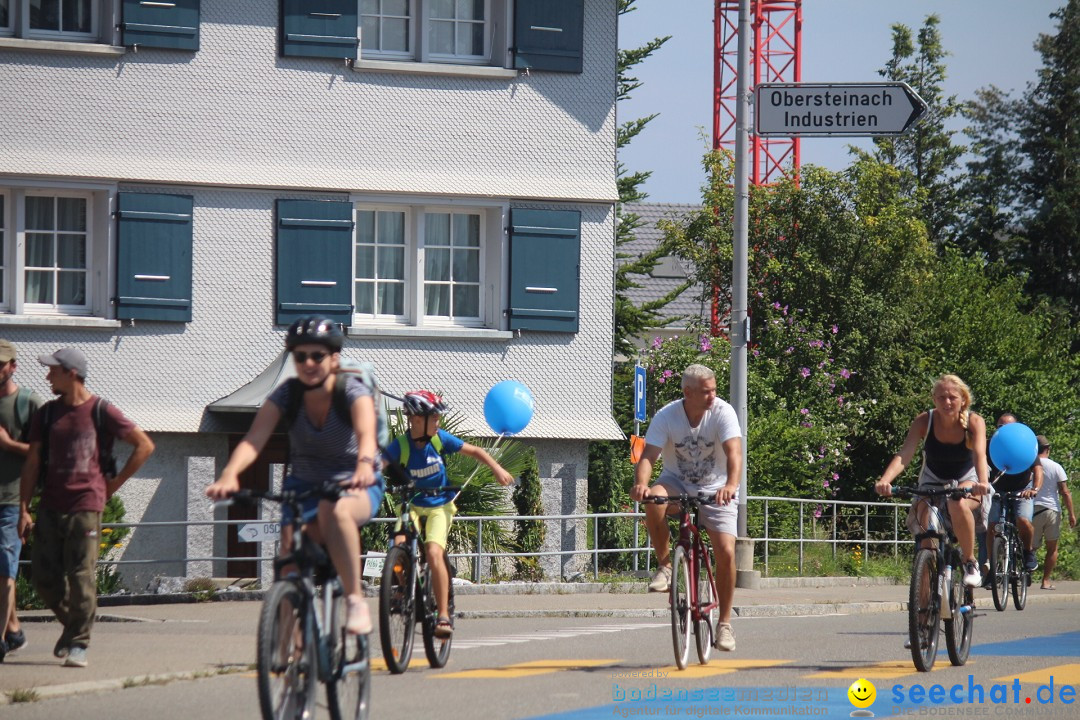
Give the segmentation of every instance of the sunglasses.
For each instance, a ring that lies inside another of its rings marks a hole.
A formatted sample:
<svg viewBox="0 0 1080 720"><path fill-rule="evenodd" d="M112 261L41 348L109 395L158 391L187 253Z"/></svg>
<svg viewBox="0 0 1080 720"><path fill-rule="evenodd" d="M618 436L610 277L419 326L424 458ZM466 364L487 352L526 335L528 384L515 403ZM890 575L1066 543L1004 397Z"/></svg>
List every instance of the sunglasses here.
<svg viewBox="0 0 1080 720"><path fill-rule="evenodd" d="M314 363L319 364L329 356L329 352L317 351L309 353L304 351L293 351L292 355L295 361L299 364L303 364L310 358Z"/></svg>

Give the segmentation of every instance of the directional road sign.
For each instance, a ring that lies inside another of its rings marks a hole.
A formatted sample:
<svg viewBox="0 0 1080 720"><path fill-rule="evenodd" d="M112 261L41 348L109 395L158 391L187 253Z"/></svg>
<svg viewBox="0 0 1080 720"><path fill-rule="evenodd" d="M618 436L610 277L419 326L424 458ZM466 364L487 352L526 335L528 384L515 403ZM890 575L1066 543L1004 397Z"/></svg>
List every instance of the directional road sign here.
<svg viewBox="0 0 1080 720"><path fill-rule="evenodd" d="M774 135L807 137L822 136L842 136L857 137L899 135L911 128L927 109L927 104L904 82L882 82L875 83L759 83L754 90L755 118L755 134L762 136Z"/></svg>
<svg viewBox="0 0 1080 720"><path fill-rule="evenodd" d="M238 529L238 537L241 542L254 542L277 541L280 537L280 524L276 523L249 523L240 526Z"/></svg>
<svg viewBox="0 0 1080 720"><path fill-rule="evenodd" d="M646 369L638 364L635 368L635 386L634 390L635 402L635 420L642 422L646 420Z"/></svg>

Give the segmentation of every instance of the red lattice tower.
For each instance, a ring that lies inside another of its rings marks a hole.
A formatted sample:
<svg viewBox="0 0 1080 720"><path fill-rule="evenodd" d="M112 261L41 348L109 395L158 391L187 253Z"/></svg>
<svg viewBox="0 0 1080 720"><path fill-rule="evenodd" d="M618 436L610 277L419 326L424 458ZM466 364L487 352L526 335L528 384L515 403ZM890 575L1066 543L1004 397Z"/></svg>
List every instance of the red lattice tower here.
<svg viewBox="0 0 1080 720"><path fill-rule="evenodd" d="M761 82L801 82L801 64L802 0L750 0L750 81L747 88L749 93ZM714 41L713 148L735 152L737 96L739 0L715 0ZM749 182L753 185L766 185L790 172L795 175L800 165L800 142L798 138L756 136L751 125L748 146ZM719 286L714 285L711 319L711 331L714 336L725 335L731 308L721 311Z"/></svg>
<svg viewBox="0 0 1080 720"><path fill-rule="evenodd" d="M801 66L802 0L750 0L751 31L749 92L761 82L801 82ZM739 0L715 0L714 39L714 88L713 149L724 148L734 153L736 140L736 108L738 29ZM750 184L764 185L799 168L800 163L799 138L757 137L751 132L749 140Z"/></svg>

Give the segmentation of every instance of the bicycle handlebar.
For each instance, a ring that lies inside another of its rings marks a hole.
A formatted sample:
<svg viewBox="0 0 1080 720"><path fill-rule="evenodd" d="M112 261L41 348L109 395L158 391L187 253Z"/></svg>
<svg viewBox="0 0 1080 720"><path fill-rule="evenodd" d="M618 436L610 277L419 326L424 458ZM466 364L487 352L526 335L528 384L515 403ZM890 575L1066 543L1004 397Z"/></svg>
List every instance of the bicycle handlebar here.
<svg viewBox="0 0 1080 720"><path fill-rule="evenodd" d="M910 497L914 496L927 497L934 497L947 496L957 499L971 494L972 487L916 487L896 486L891 489L891 495L895 497Z"/></svg>
<svg viewBox="0 0 1080 720"><path fill-rule="evenodd" d="M330 500L338 500L348 489L340 485L327 484L314 486L301 490L287 490L277 493L265 490L247 489L240 489L226 499L215 502L214 506L227 506L238 503L243 504L252 504L260 500L266 500L281 504L299 503L311 497Z"/></svg>
<svg viewBox="0 0 1080 720"><path fill-rule="evenodd" d="M667 496L650 496L641 500L640 503L648 503L661 505L671 503L677 503L685 505L715 505L715 495L711 496L703 495L692 495L684 493L679 495Z"/></svg>

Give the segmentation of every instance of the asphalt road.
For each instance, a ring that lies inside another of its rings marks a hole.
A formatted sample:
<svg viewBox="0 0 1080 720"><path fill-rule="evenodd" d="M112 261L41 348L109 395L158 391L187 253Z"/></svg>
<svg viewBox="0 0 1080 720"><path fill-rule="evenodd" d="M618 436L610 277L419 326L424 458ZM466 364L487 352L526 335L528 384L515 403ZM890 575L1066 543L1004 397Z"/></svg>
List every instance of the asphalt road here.
<svg viewBox="0 0 1080 720"><path fill-rule="evenodd" d="M977 617L971 658L965 667L951 667L943 643L933 673L918 674L902 644L906 634L906 612L804 617L765 617L736 619L737 649L733 654L714 651L711 664L679 671L674 667L669 626L660 618L532 618L476 619L460 622L449 666L436 672L426 667L419 636L412 667L399 677L378 669L373 675L373 718L558 718L771 716L776 717L849 717L854 709L847 696L848 686L861 677L876 687L876 699L869 709L877 718L909 713L913 717L955 716L1080 718L1080 620L1075 602L1049 602L1031 606L1024 612L987 613ZM4 720L86 718L173 720L204 717L248 719L260 718L253 673L242 670L236 673L7 705L0 710ZM932 685L942 685L943 702L934 702ZM254 642L254 638L237 636L236 642ZM932 695L918 703L920 690ZM318 717L328 717L323 703Z"/></svg>

